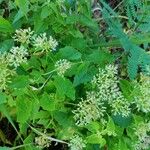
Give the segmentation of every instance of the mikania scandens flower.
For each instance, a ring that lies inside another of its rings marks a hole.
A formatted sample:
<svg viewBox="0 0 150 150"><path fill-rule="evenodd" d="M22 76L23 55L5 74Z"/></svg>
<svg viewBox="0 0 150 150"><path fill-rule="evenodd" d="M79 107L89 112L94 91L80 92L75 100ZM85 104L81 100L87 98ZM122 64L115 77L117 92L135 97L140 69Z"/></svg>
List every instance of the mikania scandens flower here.
<svg viewBox="0 0 150 150"><path fill-rule="evenodd" d="M39 135L41 136L35 137L35 144L36 144L38 148L42 149L50 146L51 142L48 138L47 140L47 137L43 135Z"/></svg>
<svg viewBox="0 0 150 150"><path fill-rule="evenodd" d="M57 46L58 46L58 42L51 36L47 37L47 34L45 33L41 33L43 34L33 36L33 46L38 50L46 51L47 52L51 51L55 51Z"/></svg>
<svg viewBox="0 0 150 150"><path fill-rule="evenodd" d="M59 60L55 63L55 67L58 74L58 75L63 76L64 76L65 72L70 68L71 68L72 65L71 62L65 59L61 59Z"/></svg>
<svg viewBox="0 0 150 150"><path fill-rule="evenodd" d="M110 104L110 105L112 109L113 110L111 110L113 115L122 115L124 117L130 116L128 115L131 113L130 104L123 96L120 92L120 95L117 99L112 101Z"/></svg>
<svg viewBox="0 0 150 150"><path fill-rule="evenodd" d="M30 27L27 29L19 29L15 31L15 35L13 36L14 40L15 41L19 42L23 44L29 44L33 35L34 32L32 31Z"/></svg>
<svg viewBox="0 0 150 150"><path fill-rule="evenodd" d="M12 47L9 53L8 52L8 57L7 55L8 59L9 65L14 66L16 69L19 65L20 66L21 63L26 63L27 61L27 56L29 55L28 52L28 51L25 47L21 46L22 47Z"/></svg>
<svg viewBox="0 0 150 150"><path fill-rule="evenodd" d="M118 72L117 67L118 66L112 65L105 65L107 66L103 69L99 69L99 71L94 77L92 81L92 85L95 86L95 90L96 90L100 101L107 102L110 106L112 110L111 111L114 115L118 115L117 114L121 115L125 117L129 115L130 113L130 107L129 109L130 104L124 97L120 90L118 86L119 80L117 77Z"/></svg>
<svg viewBox="0 0 150 150"><path fill-rule="evenodd" d="M105 113L106 109L103 105L104 104L99 101L97 96L96 93L92 92L90 93L88 93L87 96L86 100L81 99L83 100L81 101L77 104L77 108L73 111L74 115L74 118L76 122L76 125L81 126L83 126L89 124L89 123L98 119L103 119L103 117Z"/></svg>
<svg viewBox="0 0 150 150"><path fill-rule="evenodd" d="M82 139L83 138L78 135L74 135L71 139L68 145L70 148L70 150L84 150L82 149L86 147L85 141L84 143L84 140Z"/></svg>
<svg viewBox="0 0 150 150"><path fill-rule="evenodd" d="M146 136L141 140L143 141L137 141L133 146L134 150L148 150L150 147L150 136Z"/></svg>
<svg viewBox="0 0 150 150"><path fill-rule="evenodd" d="M150 148L150 134L149 136L150 128L150 122L146 123L142 122L143 123L139 123L135 129L135 132L134 132L138 139L137 142L136 141L134 145L133 145L135 150L148 150L146 149Z"/></svg>
<svg viewBox="0 0 150 150"><path fill-rule="evenodd" d="M119 91L118 82L119 82L117 76L118 71L117 70L117 66L111 65L105 65L107 66L103 69L99 69L99 71L94 77L92 81L92 85L96 87L95 89L96 89L99 94L99 98L100 97L102 101L108 101L106 102L112 101L112 100L117 98L120 93Z"/></svg>
<svg viewBox="0 0 150 150"><path fill-rule="evenodd" d="M135 89L137 89L139 91L134 98L134 102L137 107L138 111L141 111L145 113L149 113L150 111L150 76L148 76L141 74L140 77L140 81L135 83Z"/></svg>
<svg viewBox="0 0 150 150"><path fill-rule="evenodd" d="M3 53L0 53L0 91L3 90L5 90L7 88L7 84L11 82L11 78L15 73L13 69L12 71L9 67L8 59L7 58L7 54L5 53L1 54Z"/></svg>

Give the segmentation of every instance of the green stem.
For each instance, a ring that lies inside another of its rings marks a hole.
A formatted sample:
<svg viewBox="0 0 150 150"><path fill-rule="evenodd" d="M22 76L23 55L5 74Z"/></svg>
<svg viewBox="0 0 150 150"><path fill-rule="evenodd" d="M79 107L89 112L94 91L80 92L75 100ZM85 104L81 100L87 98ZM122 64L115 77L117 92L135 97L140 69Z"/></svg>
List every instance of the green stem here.
<svg viewBox="0 0 150 150"><path fill-rule="evenodd" d="M33 143L29 143L29 144L20 145L12 148L10 148L10 150L14 150L24 147L28 146L33 145Z"/></svg>

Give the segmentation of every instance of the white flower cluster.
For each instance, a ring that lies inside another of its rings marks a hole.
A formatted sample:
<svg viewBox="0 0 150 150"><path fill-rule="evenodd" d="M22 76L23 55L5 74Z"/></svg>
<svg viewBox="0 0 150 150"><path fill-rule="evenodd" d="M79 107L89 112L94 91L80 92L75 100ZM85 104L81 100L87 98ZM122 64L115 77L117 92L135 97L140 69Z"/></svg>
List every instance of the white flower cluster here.
<svg viewBox="0 0 150 150"><path fill-rule="evenodd" d="M42 33L44 34L36 35L33 37L33 47L34 45L36 49L40 49L40 50L48 52L49 51L55 51L57 46L58 46L58 42L54 39L53 39L52 35L51 37L50 35L48 39L46 33Z"/></svg>
<svg viewBox="0 0 150 150"><path fill-rule="evenodd" d="M63 76L64 76L64 74L70 67L71 69L71 62L65 59L62 59L60 60L55 63L55 67L57 71L58 75Z"/></svg>
<svg viewBox="0 0 150 150"><path fill-rule="evenodd" d="M118 85L117 72L117 67L112 65L108 65L104 68L106 69L100 69L98 74L95 76L94 77L92 81L92 85L95 87L94 90L95 91L89 92L87 94L86 100L82 100L82 101L78 103L78 105L77 109L73 111L74 115L74 118L76 122L76 125L81 126L85 125L91 122L92 121L99 119L104 122L104 118L103 118L106 111L106 107L104 106L104 102L105 103L111 107L111 112L115 115L119 114L123 116L123 117L127 117L130 113L131 111L129 105L130 107L130 103L125 99L123 95L119 89Z"/></svg>
<svg viewBox="0 0 150 150"><path fill-rule="evenodd" d="M112 108L112 112L115 116L116 115L118 114L123 116L124 117L130 116L128 115L131 113L131 109L129 108L130 104L121 94L120 97L119 97L110 104Z"/></svg>
<svg viewBox="0 0 150 150"><path fill-rule="evenodd" d="M49 51L55 51L57 46L58 46L58 42L51 36L47 37L46 33L43 33L39 35L34 34L34 30L33 32L30 27L27 29L22 29L16 30L15 34L13 38L14 38L14 41L20 42L22 44L29 44L33 45L36 49L48 52Z"/></svg>
<svg viewBox="0 0 150 150"><path fill-rule="evenodd" d="M50 146L51 143L50 142L44 135L40 135L42 136L35 137L35 144L36 144L38 148L42 149Z"/></svg>
<svg viewBox="0 0 150 150"><path fill-rule="evenodd" d="M110 105L112 109L112 113L115 115L120 114L125 117L127 117L130 113L130 107L129 109L130 104L124 97L119 88L118 85L119 79L118 81L117 74L117 66L112 65L108 65L104 68L106 69L100 69L98 74L96 75L92 81L92 84L97 87L96 88L99 98L102 101L106 101Z"/></svg>
<svg viewBox="0 0 150 150"><path fill-rule="evenodd" d="M92 121L99 119L102 119L104 115L105 111L106 108L103 106L103 102L102 104L98 99L97 94L95 92L91 92L87 94L87 96L86 100L82 100L82 101L78 103L78 105L77 109L73 111L74 115L74 118L76 122L76 125L81 126L82 126L86 125Z"/></svg>
<svg viewBox="0 0 150 150"><path fill-rule="evenodd" d="M135 130L135 134L138 138L138 141L135 143L134 148L136 150L148 150L146 149L150 148L150 135L147 134L150 132L150 122L147 123L143 123L139 124L137 128Z"/></svg>
<svg viewBox="0 0 150 150"><path fill-rule="evenodd" d="M24 44L29 44L31 39L34 32L30 30L32 29L30 27L27 29L20 29L15 31L15 34L13 38L15 39L13 40L21 43Z"/></svg>
<svg viewBox="0 0 150 150"><path fill-rule="evenodd" d="M19 65L20 66L21 63L26 63L27 62L28 50L22 46L20 47L12 47L12 48L8 54L7 58L8 56L8 59L9 65L14 66L16 69Z"/></svg>
<svg viewBox="0 0 150 150"><path fill-rule="evenodd" d="M0 53L0 71L1 69L0 74L0 90L5 90L7 86L7 82L8 83L12 82L10 81L10 77L14 75L14 70L10 70L9 67L8 60L7 62L7 57L6 53Z"/></svg>
<svg viewBox="0 0 150 150"><path fill-rule="evenodd" d="M150 77L148 76L146 76L142 74L141 73L140 80L139 82L136 82L135 87L136 90L138 87L139 93L138 92L134 99L134 103L136 104L138 111L141 111L145 113L149 113L150 111Z"/></svg>
<svg viewBox="0 0 150 150"><path fill-rule="evenodd" d="M101 100L101 101L105 101L109 102L117 98L120 94L118 86L117 71L117 67L112 65L108 65L104 68L106 69L99 69L99 73L93 77L92 84L97 87L96 88L99 94L99 96Z"/></svg>
<svg viewBox="0 0 150 150"><path fill-rule="evenodd" d="M78 135L74 135L71 139L69 144L68 145L70 148L70 150L84 150L82 149L86 147L86 145L84 141L83 141L82 137L81 137Z"/></svg>
<svg viewBox="0 0 150 150"><path fill-rule="evenodd" d="M139 141L134 145L134 149L137 150L148 150L149 147L150 149L150 136L146 136L148 137L144 137L141 141Z"/></svg>

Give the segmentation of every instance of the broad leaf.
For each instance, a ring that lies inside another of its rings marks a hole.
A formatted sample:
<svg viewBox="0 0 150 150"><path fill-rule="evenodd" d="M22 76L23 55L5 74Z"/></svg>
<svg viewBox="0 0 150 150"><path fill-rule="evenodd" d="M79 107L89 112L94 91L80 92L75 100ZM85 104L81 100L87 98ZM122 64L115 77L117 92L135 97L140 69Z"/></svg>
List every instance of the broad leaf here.
<svg viewBox="0 0 150 150"><path fill-rule="evenodd" d="M61 58L71 60L76 60L81 59L81 53L77 51L77 50L72 47L68 46L65 47L59 50L58 56Z"/></svg>
<svg viewBox="0 0 150 150"><path fill-rule="evenodd" d="M75 90L72 83L69 79L66 79L62 77L58 76L56 76L54 82L54 84L56 88L56 92L58 96L64 98L66 96L73 100L75 100Z"/></svg>
<svg viewBox="0 0 150 150"><path fill-rule="evenodd" d="M86 138L87 143L94 144L100 144L101 147L105 145L106 144L106 140L100 135L96 134L93 134L91 135Z"/></svg>
<svg viewBox="0 0 150 150"><path fill-rule="evenodd" d="M20 9L25 16L29 10L29 0L15 0L15 2Z"/></svg>
<svg viewBox="0 0 150 150"><path fill-rule="evenodd" d="M12 33L13 32L13 28L9 21L0 16L0 32L7 33Z"/></svg>
<svg viewBox="0 0 150 150"><path fill-rule="evenodd" d="M43 97L40 99L40 106L45 110L50 111L54 111L56 106L55 107L56 103L55 100L50 97L47 93L45 93L41 96Z"/></svg>
<svg viewBox="0 0 150 150"><path fill-rule="evenodd" d="M0 104L6 103L7 102L6 98L7 98L6 94L2 92L0 92Z"/></svg>
<svg viewBox="0 0 150 150"><path fill-rule="evenodd" d="M125 128L129 126L132 122L133 120L132 116L124 117L120 115L115 115L117 116L112 116L114 123L120 126L121 127Z"/></svg>
<svg viewBox="0 0 150 150"><path fill-rule="evenodd" d="M32 107L32 101L26 97L25 96L21 96L17 98L17 121L20 123L24 123L28 120L31 115Z"/></svg>
<svg viewBox="0 0 150 150"><path fill-rule="evenodd" d="M10 82L10 87L13 88L20 89L25 87L29 85L29 80L28 76L27 76L22 75L18 76L12 80L11 84Z"/></svg>

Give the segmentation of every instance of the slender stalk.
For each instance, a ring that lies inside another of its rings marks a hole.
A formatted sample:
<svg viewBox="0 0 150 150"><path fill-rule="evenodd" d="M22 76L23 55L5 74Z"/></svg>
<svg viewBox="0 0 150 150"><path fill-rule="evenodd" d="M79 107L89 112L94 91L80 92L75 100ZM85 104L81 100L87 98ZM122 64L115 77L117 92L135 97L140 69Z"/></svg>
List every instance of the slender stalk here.
<svg viewBox="0 0 150 150"><path fill-rule="evenodd" d="M30 144L25 144L14 147L8 149L13 150L14 150L28 146L33 145L33 143L28 143Z"/></svg>
<svg viewBox="0 0 150 150"><path fill-rule="evenodd" d="M45 134L39 131L30 125L28 124L31 129L36 133L39 135L41 135L52 141L59 143L68 144L67 142L61 140L48 136Z"/></svg>

